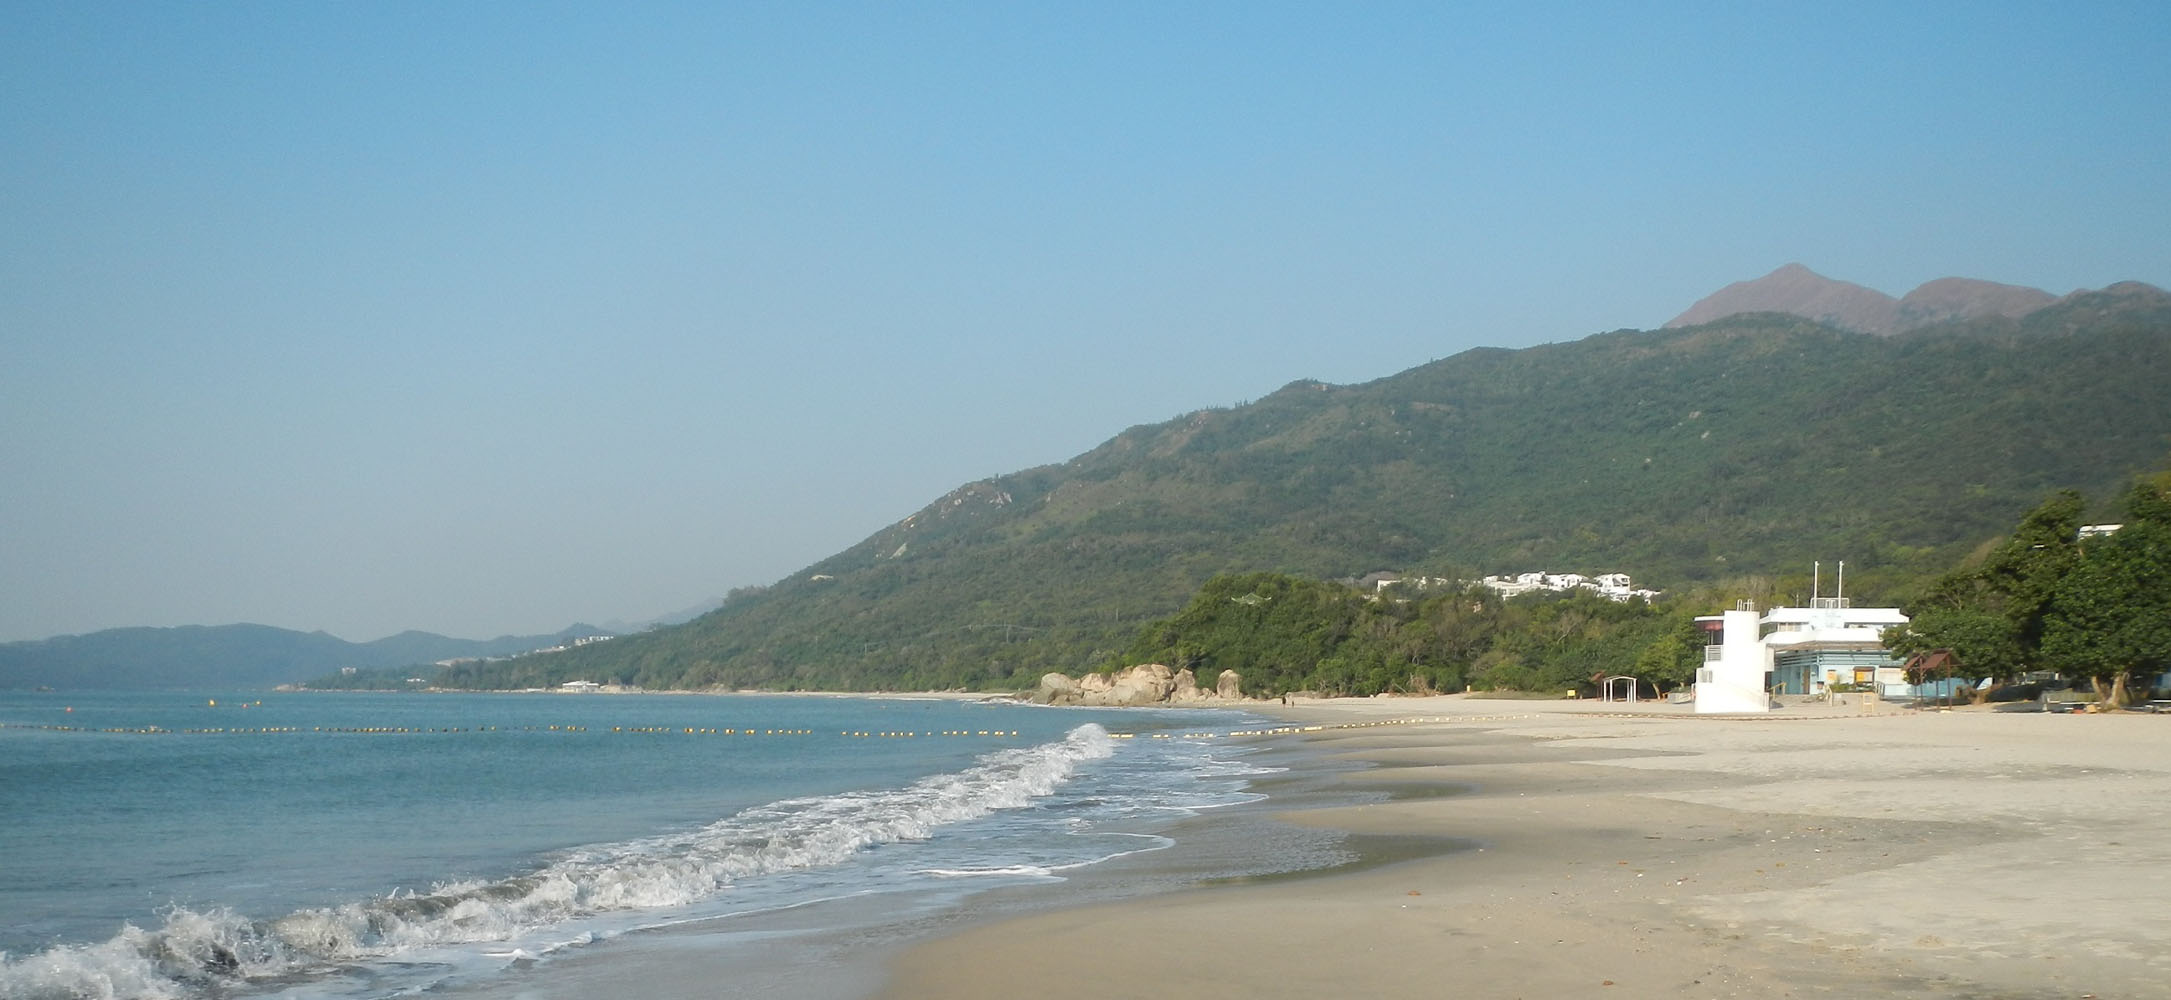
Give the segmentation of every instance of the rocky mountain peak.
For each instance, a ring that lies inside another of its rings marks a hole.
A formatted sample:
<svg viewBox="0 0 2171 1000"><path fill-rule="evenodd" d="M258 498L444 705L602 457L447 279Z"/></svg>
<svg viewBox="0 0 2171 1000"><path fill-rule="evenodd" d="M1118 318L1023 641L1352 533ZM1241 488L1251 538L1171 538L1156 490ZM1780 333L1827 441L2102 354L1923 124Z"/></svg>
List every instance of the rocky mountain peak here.
<svg viewBox="0 0 2171 1000"><path fill-rule="evenodd" d="M2056 302L2057 296L2038 289L1967 278L1947 277L1927 282L1906 294L1898 301L1893 332L1944 321L1994 315L2017 319Z"/></svg>
<svg viewBox="0 0 2171 1000"><path fill-rule="evenodd" d="M1961 277L1940 278L1923 284L1899 298L1853 283L1827 278L1798 263L1789 263L1760 278L1733 283L1702 299L1665 325L1669 328L1702 324L1744 312L1775 312L1791 314L1860 333L1893 334L1936 323L1995 315L2017 319L2060 301L2058 297L2039 289Z"/></svg>
<svg viewBox="0 0 2171 1000"><path fill-rule="evenodd" d="M1827 278L1798 263L1789 263L1759 278L1731 284L1702 299L1665 325L1670 328L1707 323L1743 312L1782 312L1853 330L1887 332L1900 300L1861 285Z"/></svg>

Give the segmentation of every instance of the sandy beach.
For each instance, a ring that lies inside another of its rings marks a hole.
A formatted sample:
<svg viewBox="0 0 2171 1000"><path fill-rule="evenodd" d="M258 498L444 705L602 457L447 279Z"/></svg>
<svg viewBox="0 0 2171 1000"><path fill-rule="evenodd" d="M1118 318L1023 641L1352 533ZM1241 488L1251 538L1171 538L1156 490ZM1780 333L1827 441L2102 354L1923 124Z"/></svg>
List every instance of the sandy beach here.
<svg viewBox="0 0 2171 1000"><path fill-rule="evenodd" d="M1425 857L1336 873L1213 886L994 920L906 949L891 961L882 995L890 998L1433 996L1476 997L2157 997L2171 988L2171 719L2142 715L2089 715L1798 707L1757 718L1698 718L1679 707L1442 698L1309 702L1258 710L1330 728L1298 736L1306 753L1360 766L1330 779L1394 792L1369 804L1283 811L1282 822L1437 844Z"/></svg>

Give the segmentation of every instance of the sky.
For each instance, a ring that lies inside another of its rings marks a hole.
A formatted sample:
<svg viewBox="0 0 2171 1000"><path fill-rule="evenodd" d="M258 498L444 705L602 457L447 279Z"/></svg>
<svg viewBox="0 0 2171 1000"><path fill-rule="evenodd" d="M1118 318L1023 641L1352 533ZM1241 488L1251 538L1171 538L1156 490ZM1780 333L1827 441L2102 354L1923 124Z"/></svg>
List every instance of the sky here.
<svg viewBox="0 0 2171 1000"><path fill-rule="evenodd" d="M1953 274L2065 292L2128 280L2171 283L2171 4L779 3L19 2L0 5L0 642L131 626L252 622L368 640L411 628L476 638L662 615L794 573L973 480L1071 458L1128 427L1258 398L1295 379L1364 382L1478 346L1520 347L1663 323L1708 293L1792 261L1893 294Z"/></svg>

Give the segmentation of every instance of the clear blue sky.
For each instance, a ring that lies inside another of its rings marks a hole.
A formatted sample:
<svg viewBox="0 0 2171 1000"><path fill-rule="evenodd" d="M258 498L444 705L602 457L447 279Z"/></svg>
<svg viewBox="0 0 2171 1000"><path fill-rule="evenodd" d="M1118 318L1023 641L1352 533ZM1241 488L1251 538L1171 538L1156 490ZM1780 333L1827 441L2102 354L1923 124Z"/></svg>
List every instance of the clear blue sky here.
<svg viewBox="0 0 2171 1000"><path fill-rule="evenodd" d="M0 640L119 626L251 621L369 640L407 627L475 637L663 613L784 575L849 545L966 481L1071 457L1128 426L1259 397L1296 378L1366 381L1475 346L1522 346L1662 323L1704 294L1791 261L1895 294L1949 274L2069 291L2130 278L2171 287L2171 4L1045 4L25 3L0 6Z"/></svg>

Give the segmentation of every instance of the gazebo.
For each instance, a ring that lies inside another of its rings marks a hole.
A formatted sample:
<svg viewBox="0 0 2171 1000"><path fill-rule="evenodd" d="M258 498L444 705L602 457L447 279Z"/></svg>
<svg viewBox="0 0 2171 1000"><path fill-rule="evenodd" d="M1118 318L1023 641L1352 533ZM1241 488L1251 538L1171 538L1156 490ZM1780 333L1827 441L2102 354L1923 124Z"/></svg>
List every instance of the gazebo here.
<svg viewBox="0 0 2171 1000"><path fill-rule="evenodd" d="M1600 679L1601 700L1605 703L1621 702L1631 704L1637 703L1640 680L1632 675L1610 675ZM1623 684L1623 692L1618 697L1615 690L1616 682Z"/></svg>

